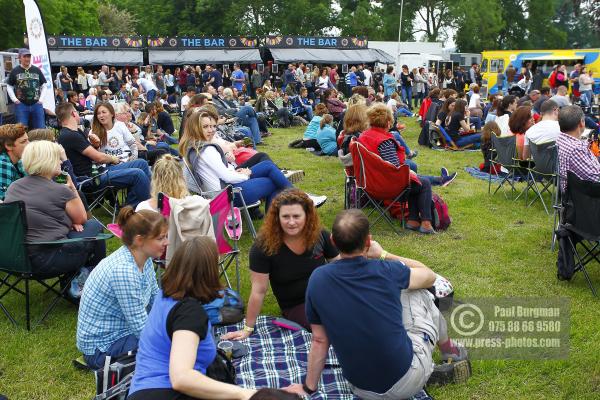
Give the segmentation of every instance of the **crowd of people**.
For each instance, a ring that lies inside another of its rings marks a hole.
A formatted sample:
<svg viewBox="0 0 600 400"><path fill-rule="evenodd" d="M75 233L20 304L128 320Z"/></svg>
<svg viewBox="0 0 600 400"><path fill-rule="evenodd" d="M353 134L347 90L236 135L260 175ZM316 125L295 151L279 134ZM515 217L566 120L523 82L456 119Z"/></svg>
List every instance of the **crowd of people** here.
<svg viewBox="0 0 600 400"><path fill-rule="evenodd" d="M441 166L439 176L418 175L417 154L404 140L402 118L418 117L424 126L429 121L447 133L450 148L482 147L485 169L490 170L490 135L516 135L519 157L528 159L530 143L557 142L562 176L571 170L583 179L600 181L600 165L580 139L586 124L599 124L572 102L562 85L551 98L551 88L526 89L520 98L511 94L480 97L476 65L460 80L438 87L438 80L421 68L410 70L404 65L397 76L393 67L373 72L367 65L352 66L345 78L345 96L339 95L337 66L309 69L306 64L291 65L278 77L242 70L238 64L223 73L211 66L170 70L158 66L139 72L102 67L98 74L78 68L75 78L64 67L57 77L56 112L59 134L39 124L39 100L43 90L43 75L31 67L29 51L22 49L11 96L19 108L18 123L0 126L0 201L24 201L27 211L27 239L45 241L94 236L103 229L87 208L92 195L107 186L126 189L126 203L117 216L123 246L107 256L103 241L66 243L50 251L32 246L29 256L36 271L46 274L69 273L83 266L91 271L80 293L69 293L80 298L76 343L89 368L103 368L106 357L137 350L136 370L130 391L130 399L253 398L286 398L283 392L266 393L219 382L207 376L207 368L215 358L216 346L211 324L202 305L217 298L220 288L217 246L212 238L191 238L176 247L159 287L151 259L162 256L169 244L167 219L158 212L158 192L176 200L221 191L227 184L240 189L234 204L264 202L265 220L249 252L251 289L243 328L217 339L242 341L252 335L270 286L283 316L312 332L312 344L304 383L285 388L289 393L310 394L316 391L330 344L335 349L344 375L355 395L367 399L407 398L421 390L434 370L432 353L437 344L444 360L467 361L466 350L449 339L446 326L429 290L440 277L420 262L388 253L370 235L368 218L359 210L343 210L336 217L330 232L322 227L317 210L327 197L310 195L292 186L303 172L282 170L263 149L263 140L276 120L287 126L296 116L307 120L304 135L289 145L344 159L353 140L393 166L411 168L406 228L423 234L436 234L432 221L432 186L448 186L458 175ZM168 110L181 112L182 122L178 132ZM584 78L580 97L586 97Z"/></svg>

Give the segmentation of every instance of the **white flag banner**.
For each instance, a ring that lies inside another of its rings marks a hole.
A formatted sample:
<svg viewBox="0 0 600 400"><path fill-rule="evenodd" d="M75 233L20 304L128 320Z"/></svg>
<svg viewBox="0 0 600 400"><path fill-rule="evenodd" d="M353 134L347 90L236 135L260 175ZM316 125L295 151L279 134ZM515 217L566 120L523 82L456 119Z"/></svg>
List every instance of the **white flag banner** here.
<svg viewBox="0 0 600 400"><path fill-rule="evenodd" d="M39 8L35 0L23 0L25 11L25 15L27 30L29 49L32 56L31 60L32 64L38 67L43 73L46 80L46 89L43 98L40 99L44 108L53 112L55 111L55 104L53 82L51 72L50 59L46 41L46 36Z"/></svg>

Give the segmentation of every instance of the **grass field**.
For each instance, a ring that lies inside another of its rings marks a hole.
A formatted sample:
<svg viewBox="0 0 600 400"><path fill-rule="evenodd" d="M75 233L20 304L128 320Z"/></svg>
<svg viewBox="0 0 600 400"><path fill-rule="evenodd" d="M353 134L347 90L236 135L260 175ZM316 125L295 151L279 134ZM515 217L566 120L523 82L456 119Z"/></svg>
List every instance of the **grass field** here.
<svg viewBox="0 0 600 400"><path fill-rule="evenodd" d="M457 297L516 297L539 296L549 298L568 297L571 305L569 358L564 360L539 361L499 360L473 361L473 375L467 384L434 388L431 392L438 399L600 399L600 325L599 300L593 297L579 273L572 282L557 282L555 269L556 253L550 252L550 235L552 218L546 215L539 203L527 209L522 201L512 203L500 194L488 196L486 182L474 179L463 171L463 167L479 165L481 153L461 153L439 152L419 148L420 154L416 159L420 173L438 175L441 165L460 174L448 188L434 188L448 203L453 222L448 231L432 236L424 236L409 232L396 236L382 225L374 229L373 236L390 252L420 260L453 282ZM62 301L45 323L30 333L22 328L15 328L0 313L0 392L12 399L89 399L94 395L93 376L72 368L71 360L79 355L75 345L76 309ZM286 143L302 135L300 127L284 130L275 130L263 148L281 168L306 170L306 178L298 185L308 192L328 195L328 202L318 210L324 226L330 228L335 214L343 208L343 173L337 158L312 156L305 151L288 149ZM243 294L246 299L249 292L247 252L251 243L246 233L242 242L242 263ZM2 301L10 310L22 310L25 301L13 295ZM412 119L404 136L416 148L418 125ZM278 309L272 295L268 295L262 312L277 315ZM34 311L39 311L44 300L41 289L36 287L33 299ZM596 264L589 268L593 282L600 283L600 275ZM119 245L115 238L108 243L111 251Z"/></svg>

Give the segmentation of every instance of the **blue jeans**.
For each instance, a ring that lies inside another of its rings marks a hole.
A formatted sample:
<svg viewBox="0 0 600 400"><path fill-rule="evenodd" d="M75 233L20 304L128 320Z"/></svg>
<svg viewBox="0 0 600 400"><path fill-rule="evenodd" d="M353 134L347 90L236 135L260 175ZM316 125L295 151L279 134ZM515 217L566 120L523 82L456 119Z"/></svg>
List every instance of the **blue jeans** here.
<svg viewBox="0 0 600 400"><path fill-rule="evenodd" d="M247 127L251 130L251 138L253 139L254 145L261 142L260 130L259 127L256 113L252 107L248 106L242 106L236 114L236 116L240 121L241 124Z"/></svg>
<svg viewBox="0 0 600 400"><path fill-rule="evenodd" d="M406 155L408 155L412 153L412 152L408 145L401 135L398 131L392 131L392 133L394 137L405 150Z"/></svg>
<svg viewBox="0 0 600 400"><path fill-rule="evenodd" d="M463 147L469 144L475 144L475 148L476 146L477 148L480 143L481 138L481 134L471 134L463 136L462 136L455 141L456 145L460 147Z"/></svg>
<svg viewBox="0 0 600 400"><path fill-rule="evenodd" d="M469 122L470 120L470 124L474 124L477 131L481 130L482 126L482 121L480 117L470 117Z"/></svg>
<svg viewBox="0 0 600 400"><path fill-rule="evenodd" d="M411 117L415 114L409 110L405 108L401 107L399 108L398 108L396 112L396 116L406 116Z"/></svg>
<svg viewBox="0 0 600 400"><path fill-rule="evenodd" d="M130 351L135 351L138 347L138 338L134 335L129 335L119 339L110 346L106 352L102 352L97 349L93 355L83 355L88 367L95 369L103 368L106 356L114 357L125 354Z"/></svg>
<svg viewBox="0 0 600 400"><path fill-rule="evenodd" d="M412 87L410 86L407 87L403 86L401 88L401 95L402 101L406 104L412 109Z"/></svg>
<svg viewBox="0 0 600 400"><path fill-rule="evenodd" d="M45 128L45 116L43 107L41 103L36 103L32 105L27 105L21 102L21 103L15 105L14 109L17 123L20 123L28 127L29 130L36 129L41 129Z"/></svg>
<svg viewBox="0 0 600 400"><path fill-rule="evenodd" d="M154 89L147 92L146 96L148 103L149 103L153 102L155 98L157 93Z"/></svg>
<svg viewBox="0 0 600 400"><path fill-rule="evenodd" d="M592 90L588 90L580 92L580 98L583 104L590 106L592 105L592 100L593 94Z"/></svg>
<svg viewBox="0 0 600 400"><path fill-rule="evenodd" d="M308 121L312 120L313 116L313 111L311 106L309 105L304 105L304 110Z"/></svg>
<svg viewBox="0 0 600 400"><path fill-rule="evenodd" d="M282 190L292 186L288 180L272 161L262 161L250 168L252 173L248 180L235 185L242 189L242 195L247 205L253 203L263 198L266 198L265 210L267 210L273 198ZM241 206L241 200L236 197L235 202L236 206Z"/></svg>
<svg viewBox="0 0 600 400"><path fill-rule="evenodd" d="M171 147L167 143L163 142L157 142L155 147L151 145L145 144L146 147L149 151L157 149L163 149L167 151L171 154L178 157L180 156L179 152L175 149Z"/></svg>
<svg viewBox="0 0 600 400"><path fill-rule="evenodd" d="M94 237L103 231L103 226L98 220L94 219L89 219L83 226L83 231L79 232L74 230L69 232L68 238L85 238ZM106 257L106 241L102 240L97 240L93 242L93 255L88 261L88 265L84 266L90 266L95 267L102 259Z"/></svg>
<svg viewBox="0 0 600 400"><path fill-rule="evenodd" d="M128 188L126 203L135 208L139 202L150 199L150 188L151 174L150 169L146 160L139 159L109 166L107 173L100 176L100 187L112 185L118 188Z"/></svg>
<svg viewBox="0 0 600 400"><path fill-rule="evenodd" d="M178 142L178 140L170 135L165 133L161 138L161 140L162 140L168 144L177 144Z"/></svg>

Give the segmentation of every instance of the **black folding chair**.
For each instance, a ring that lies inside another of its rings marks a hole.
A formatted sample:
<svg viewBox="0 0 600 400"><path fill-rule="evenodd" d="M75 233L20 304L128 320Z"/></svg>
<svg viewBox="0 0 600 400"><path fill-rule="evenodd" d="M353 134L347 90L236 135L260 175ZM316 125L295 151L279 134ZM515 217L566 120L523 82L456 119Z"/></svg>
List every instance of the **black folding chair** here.
<svg viewBox="0 0 600 400"><path fill-rule="evenodd" d="M54 297L33 327L44 321L57 304L61 298L67 299L65 295L69 289L71 282L77 274L77 271L59 274L41 274L33 270L27 250L30 245L51 247L72 242L80 242L94 240L105 240L113 236L109 234L101 234L93 238L66 239L56 241L34 242L26 242L27 225L25 203L21 201L13 202L0 204L0 251L2 255L0 259L0 270L6 274L0 278L0 300L10 293L14 292L25 297L26 328L31 331L30 294L30 281L36 281L47 289L46 292L51 292ZM17 327L17 321L1 301L0 308L11 322ZM24 290L20 286L20 282L24 282ZM56 281L49 283L45 281L56 279ZM58 285L62 282L62 288Z"/></svg>
<svg viewBox="0 0 600 400"><path fill-rule="evenodd" d="M527 205L529 208L535 201L540 200L547 214L550 214L543 197L543 193L549 193L554 197L557 185L557 162L558 156L556 142L551 142L538 145L531 142L529 146L533 162L527 170L528 175L526 188L527 192L532 189L535 195L531 201Z"/></svg>
<svg viewBox="0 0 600 400"><path fill-rule="evenodd" d="M582 271L588 284L594 296L598 295L585 266L594 260L600 264L600 183L581 180L573 172L568 172L566 188L563 199L562 222L561 227L566 229L570 234L567 238L575 258L575 272ZM579 244L579 252L577 244Z"/></svg>
<svg viewBox="0 0 600 400"><path fill-rule="evenodd" d="M510 186L510 193L512 198L516 190L515 183L516 172L520 171L521 167L516 160L517 156L516 143L516 136L504 137L497 137L496 135L492 135L492 154L495 154L495 158L490 160L491 165L488 183L488 193L491 193L491 180L492 174L501 179L493 194L496 194L501 187L506 198L508 198L506 188L503 186L506 184ZM508 172L503 175L500 174L500 170L503 166Z"/></svg>
<svg viewBox="0 0 600 400"><path fill-rule="evenodd" d="M100 177L104 175L108 175L109 171L106 170L101 173L92 177L78 177L77 188L80 191L84 194L88 203L88 210L93 216L94 210L103 209L111 218L111 223L115 222L117 213L122 203L125 203L119 197L119 188L111 185L99 186ZM100 219L95 217L99 221L102 223Z"/></svg>

